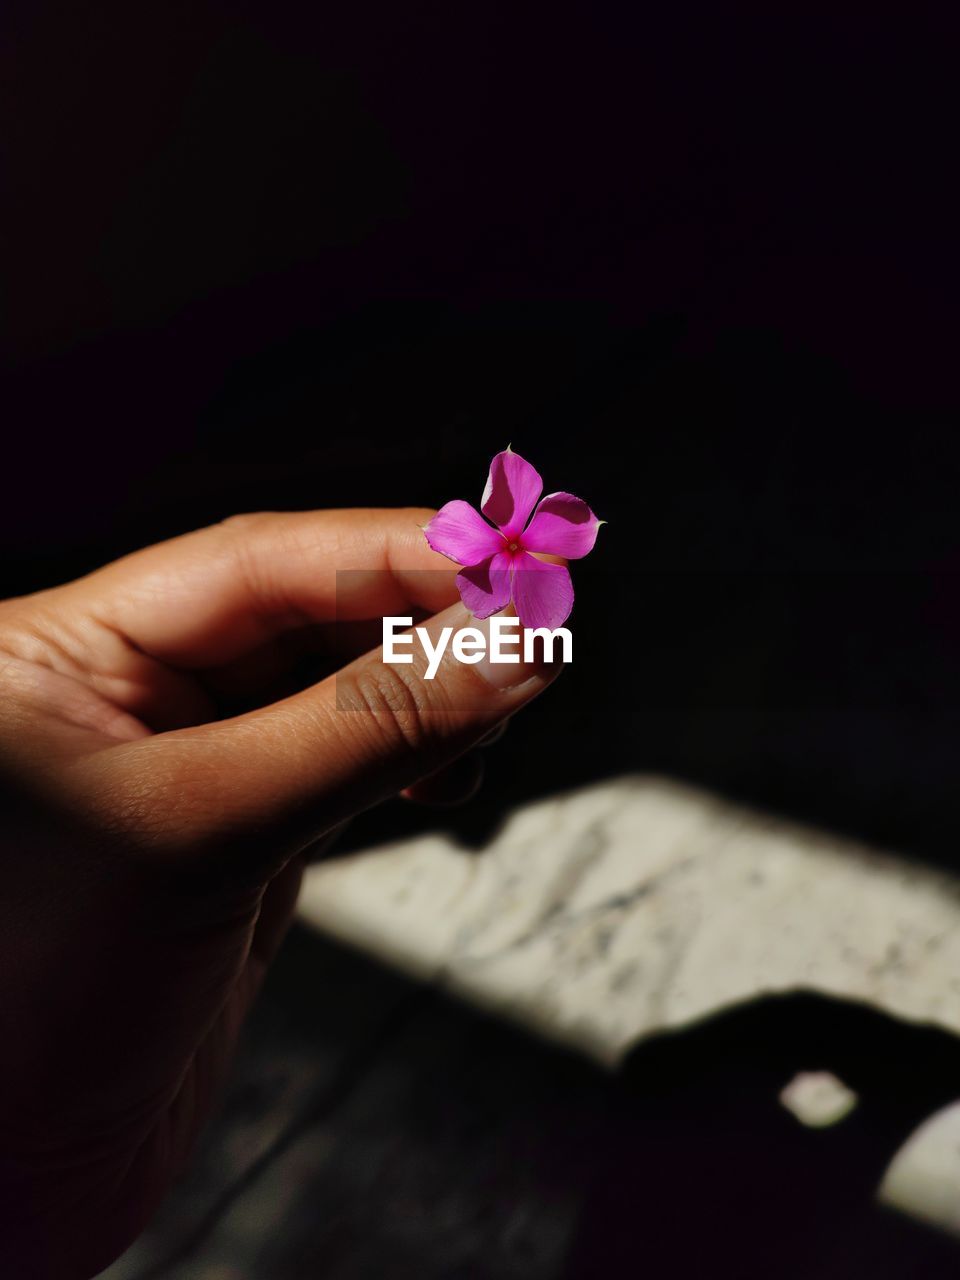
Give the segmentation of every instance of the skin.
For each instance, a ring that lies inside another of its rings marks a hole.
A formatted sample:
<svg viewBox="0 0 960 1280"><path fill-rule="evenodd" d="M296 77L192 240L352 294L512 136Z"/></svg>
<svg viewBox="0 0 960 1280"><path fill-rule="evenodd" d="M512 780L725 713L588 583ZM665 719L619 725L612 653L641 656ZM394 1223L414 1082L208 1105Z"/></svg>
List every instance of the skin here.
<svg viewBox="0 0 960 1280"><path fill-rule="evenodd" d="M4 812L0 955L0 1235L18 1278L87 1278L111 1263L140 1232L185 1161L227 1067L240 1028L289 923L305 860L356 812L394 795L443 804L476 788L480 778L472 750L551 681L557 669L535 665L509 690L494 688L477 669L446 659L434 681L424 682L418 666L387 667L367 647L385 615L411 615L430 626L466 625L449 562L428 549L419 530L433 512L410 510L247 515L134 554L74 583L0 604L0 794ZM325 655L336 676L303 678L302 660Z"/></svg>

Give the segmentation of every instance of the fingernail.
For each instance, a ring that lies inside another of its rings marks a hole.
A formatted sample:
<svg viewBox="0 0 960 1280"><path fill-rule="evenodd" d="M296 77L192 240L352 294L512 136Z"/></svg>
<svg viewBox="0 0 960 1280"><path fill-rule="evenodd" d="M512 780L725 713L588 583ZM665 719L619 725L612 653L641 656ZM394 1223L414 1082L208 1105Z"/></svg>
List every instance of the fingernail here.
<svg viewBox="0 0 960 1280"><path fill-rule="evenodd" d="M555 678L564 665L558 654L554 661L546 661L542 640L536 640L530 662L525 660L525 633L515 617L496 615L492 618L471 623L486 637L486 651L475 669L490 686L499 691L512 690L533 680L545 683ZM495 634L499 630L499 640Z"/></svg>

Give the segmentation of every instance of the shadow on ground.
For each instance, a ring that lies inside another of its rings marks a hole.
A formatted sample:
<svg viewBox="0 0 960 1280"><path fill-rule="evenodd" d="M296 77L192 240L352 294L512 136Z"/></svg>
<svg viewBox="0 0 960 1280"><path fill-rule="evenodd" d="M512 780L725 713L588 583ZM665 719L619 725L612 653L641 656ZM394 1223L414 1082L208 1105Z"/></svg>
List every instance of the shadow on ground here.
<svg viewBox="0 0 960 1280"><path fill-rule="evenodd" d="M960 1245L876 1204L875 1192L893 1155L923 1119L956 1097L960 1080L960 1047L952 1036L931 1028L908 1025L865 1007L808 993L756 1000L684 1031L661 1037L634 1049L612 1086L596 1176L586 1193L566 1279L637 1274L726 1277L732 1280L823 1280L856 1277L946 1276L960 1265ZM777 1103L778 1092L798 1070L829 1069L859 1093L861 1103L845 1121L823 1131L805 1128Z"/></svg>
<svg viewBox="0 0 960 1280"><path fill-rule="evenodd" d="M450 1278L562 1280L625 1276L728 1277L732 1280L943 1277L960 1266L960 1244L874 1204L874 1192L891 1157L922 1119L960 1094L960 1047L948 1034L900 1023L863 1007L808 995L763 999L637 1047L618 1073L608 1074L299 928L291 937L251 1023L224 1103L190 1172L147 1237L108 1274L111 1280L204 1280L212 1276L234 1280L446 1280ZM777 1093L798 1069L830 1069L860 1094L860 1105L846 1121L828 1130L806 1130L778 1105Z"/></svg>

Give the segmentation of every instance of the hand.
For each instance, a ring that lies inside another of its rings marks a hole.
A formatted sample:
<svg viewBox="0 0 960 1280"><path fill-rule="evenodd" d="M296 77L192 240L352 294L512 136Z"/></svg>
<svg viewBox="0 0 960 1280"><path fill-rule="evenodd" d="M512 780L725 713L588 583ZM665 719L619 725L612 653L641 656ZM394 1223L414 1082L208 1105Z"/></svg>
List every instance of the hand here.
<svg viewBox="0 0 960 1280"><path fill-rule="evenodd" d="M367 649L386 615L439 616L428 626L466 625L449 563L428 549L419 530L431 512L403 510L246 515L134 554L74 583L0 604L0 780L5 816L0 937L0 1215L5 1255L18 1277L90 1277L118 1256L142 1228L186 1158L228 1062L240 1026L287 925L297 894L304 851L351 815L393 794L435 791L443 770L547 685L554 667L510 668L516 686L498 689L478 669L446 658L434 680L423 681L421 666L386 666L376 651L363 653L326 678L297 689L298 664L305 656L344 659L345 637Z"/></svg>

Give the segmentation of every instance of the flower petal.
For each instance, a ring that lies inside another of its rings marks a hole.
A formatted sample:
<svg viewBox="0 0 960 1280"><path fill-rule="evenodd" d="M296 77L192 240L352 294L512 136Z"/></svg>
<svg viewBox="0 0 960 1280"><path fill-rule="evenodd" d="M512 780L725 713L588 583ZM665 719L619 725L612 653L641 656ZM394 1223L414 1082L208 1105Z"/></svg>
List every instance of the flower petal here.
<svg viewBox="0 0 960 1280"><path fill-rule="evenodd" d="M465 569L457 575L456 581L463 603L477 619L484 619L506 607L511 598L511 556L505 552L500 552L480 564Z"/></svg>
<svg viewBox="0 0 960 1280"><path fill-rule="evenodd" d="M523 554L514 560L514 567L512 597L521 625L526 628L546 627L552 630L565 623L574 605L574 592L571 577L566 567L540 561L529 555Z"/></svg>
<svg viewBox="0 0 960 1280"><path fill-rule="evenodd" d="M497 525L506 538L513 538L521 533L543 489L542 479L533 466L509 449L496 455L491 464L481 503L482 513Z"/></svg>
<svg viewBox="0 0 960 1280"><path fill-rule="evenodd" d="M523 537L523 545L526 550L552 554L569 559L582 558L593 549L601 522L583 500L563 491L543 497Z"/></svg>
<svg viewBox="0 0 960 1280"><path fill-rule="evenodd" d="M424 528L425 537L432 549L462 565L471 566L488 559L503 549L503 539L470 504L462 500L454 500L444 505Z"/></svg>

